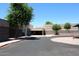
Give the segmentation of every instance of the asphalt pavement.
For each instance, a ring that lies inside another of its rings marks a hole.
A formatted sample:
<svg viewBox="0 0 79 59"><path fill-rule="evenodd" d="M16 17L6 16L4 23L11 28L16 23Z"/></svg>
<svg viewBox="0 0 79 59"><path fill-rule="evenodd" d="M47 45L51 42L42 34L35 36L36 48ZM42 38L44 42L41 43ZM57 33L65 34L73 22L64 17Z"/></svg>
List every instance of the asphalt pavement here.
<svg viewBox="0 0 79 59"><path fill-rule="evenodd" d="M3 48L0 48L0 56L79 56L79 46L77 45L72 45L60 43L54 42L53 43L50 39L52 38L41 37L43 38L37 38L30 40L31 39L26 40L28 39L24 39L19 42L10 44Z"/></svg>

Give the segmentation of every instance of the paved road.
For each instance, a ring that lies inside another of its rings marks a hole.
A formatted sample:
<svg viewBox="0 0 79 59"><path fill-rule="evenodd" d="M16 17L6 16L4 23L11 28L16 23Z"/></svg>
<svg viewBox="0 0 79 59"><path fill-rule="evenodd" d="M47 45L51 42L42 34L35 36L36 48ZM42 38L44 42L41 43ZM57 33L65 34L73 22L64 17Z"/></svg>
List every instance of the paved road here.
<svg viewBox="0 0 79 59"><path fill-rule="evenodd" d="M0 48L0 56L79 56L79 46L68 45L66 44L58 43L50 41L50 38L40 38L37 40L24 40L20 42L16 43L10 44L6 47L2 48Z"/></svg>

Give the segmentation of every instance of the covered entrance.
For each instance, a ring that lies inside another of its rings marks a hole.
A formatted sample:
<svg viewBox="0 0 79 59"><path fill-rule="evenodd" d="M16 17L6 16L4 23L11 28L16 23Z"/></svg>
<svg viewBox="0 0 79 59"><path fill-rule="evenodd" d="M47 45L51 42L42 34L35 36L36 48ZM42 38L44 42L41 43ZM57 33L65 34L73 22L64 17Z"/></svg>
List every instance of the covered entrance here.
<svg viewBox="0 0 79 59"><path fill-rule="evenodd" d="M45 30L41 28L33 28L35 29L31 29L31 34L34 35L45 35Z"/></svg>

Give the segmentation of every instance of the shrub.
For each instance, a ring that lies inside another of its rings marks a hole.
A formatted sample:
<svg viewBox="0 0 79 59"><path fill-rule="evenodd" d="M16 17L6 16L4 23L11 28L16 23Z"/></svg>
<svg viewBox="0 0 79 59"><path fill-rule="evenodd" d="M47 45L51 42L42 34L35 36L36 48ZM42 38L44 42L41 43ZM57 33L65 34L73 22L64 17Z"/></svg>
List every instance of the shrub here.
<svg viewBox="0 0 79 59"><path fill-rule="evenodd" d="M52 25L52 22L48 21L47 20L46 25Z"/></svg>
<svg viewBox="0 0 79 59"><path fill-rule="evenodd" d="M69 23L65 23L64 26L64 30L65 28L68 32L69 29L71 29L71 24Z"/></svg>
<svg viewBox="0 0 79 59"><path fill-rule="evenodd" d="M61 28L61 26L57 24L54 24L52 28L55 32L55 36L56 35L60 34L58 32Z"/></svg>

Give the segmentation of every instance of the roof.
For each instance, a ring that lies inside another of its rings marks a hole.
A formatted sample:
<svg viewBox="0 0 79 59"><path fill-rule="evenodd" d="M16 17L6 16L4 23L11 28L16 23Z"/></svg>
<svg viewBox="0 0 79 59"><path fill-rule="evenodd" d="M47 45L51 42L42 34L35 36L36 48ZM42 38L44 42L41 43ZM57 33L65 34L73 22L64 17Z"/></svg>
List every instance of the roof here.
<svg viewBox="0 0 79 59"><path fill-rule="evenodd" d="M3 19L0 19L0 27L9 27L9 25L7 21Z"/></svg>
<svg viewBox="0 0 79 59"><path fill-rule="evenodd" d="M73 27L79 27L79 24L77 24Z"/></svg>

